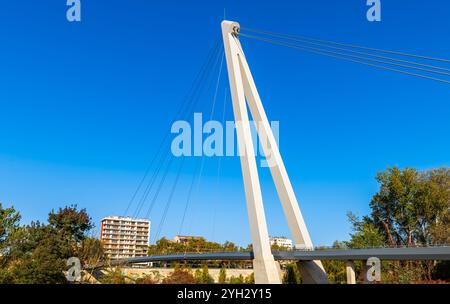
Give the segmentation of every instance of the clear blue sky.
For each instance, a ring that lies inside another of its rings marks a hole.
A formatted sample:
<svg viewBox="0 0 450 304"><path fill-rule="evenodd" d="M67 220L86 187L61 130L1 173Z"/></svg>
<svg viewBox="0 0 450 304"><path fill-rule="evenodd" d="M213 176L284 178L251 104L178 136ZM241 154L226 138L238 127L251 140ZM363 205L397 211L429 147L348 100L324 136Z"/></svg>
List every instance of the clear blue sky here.
<svg viewBox="0 0 450 304"><path fill-rule="evenodd" d="M24 223L39 219L44 220L51 209L73 203L86 208L98 226L102 216L123 213L139 181L165 133L169 132L173 113L185 95L219 32L225 9L227 18L239 21L243 26L441 57L450 57L450 4L446 1L382 1L382 23L369 23L365 18L366 0L338 1L150 1L146 0L118 1L82 0L82 23L67 23L65 0L42 0L4 1L0 4L0 201L7 206L13 204L22 214ZM427 168L450 165L450 87L446 85L252 41L241 40L270 120L280 120L280 148L315 245L331 245L334 239L346 240L351 229L346 217L347 210L366 215L371 196L378 190L374 175L389 166ZM184 233L203 235L218 241L230 240L242 245L250 242L243 188L238 157L222 160L219 187L216 182L217 159L207 159L200 189L194 193ZM187 192L196 160L189 159L187 163L160 234L171 237L178 232ZM261 170L261 176L270 235L290 235L267 170ZM161 220L165 204L178 167L178 161L169 171L168 181L150 216L153 223L152 240ZM196 111L208 116L211 106L211 94L206 94ZM223 96L227 79L221 81L216 118L220 120ZM226 119L231 120L231 104L228 99Z"/></svg>

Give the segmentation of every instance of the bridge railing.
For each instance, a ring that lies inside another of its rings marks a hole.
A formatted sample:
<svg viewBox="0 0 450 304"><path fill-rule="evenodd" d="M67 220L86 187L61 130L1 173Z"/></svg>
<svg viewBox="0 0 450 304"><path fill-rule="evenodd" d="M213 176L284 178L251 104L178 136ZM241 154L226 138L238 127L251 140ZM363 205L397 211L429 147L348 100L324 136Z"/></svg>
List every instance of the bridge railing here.
<svg viewBox="0 0 450 304"><path fill-rule="evenodd" d="M277 260L293 260L300 261L323 260L341 260L345 261L358 260L366 260L372 257L376 257L382 260L450 260L450 246L434 246L432 247L407 247L385 248L343 249L298 250L273 251L274 258ZM190 253L178 253L155 255L120 260L116 260L94 266L97 267L118 266L127 264L159 262L196 261L250 261L254 259L253 252L247 251L236 252L230 251L228 252Z"/></svg>

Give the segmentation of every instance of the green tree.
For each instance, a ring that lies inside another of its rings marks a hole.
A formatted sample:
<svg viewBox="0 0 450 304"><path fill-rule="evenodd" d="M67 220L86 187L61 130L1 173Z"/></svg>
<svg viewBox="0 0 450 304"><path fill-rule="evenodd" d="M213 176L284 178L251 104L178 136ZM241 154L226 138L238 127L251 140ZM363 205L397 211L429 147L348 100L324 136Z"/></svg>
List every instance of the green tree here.
<svg viewBox="0 0 450 304"><path fill-rule="evenodd" d="M387 246L393 247L402 246L428 246L446 244L450 243L450 168L443 168L420 172L413 168L400 169L395 167L379 173L376 178L380 185L380 189L373 197L370 203L371 213L360 220L350 213L349 218L354 230L347 245L352 248L357 248ZM426 262L390 262L382 264L388 269L385 273L389 274L387 280L398 282L407 282L433 279L434 268L442 263Z"/></svg>
<svg viewBox="0 0 450 304"><path fill-rule="evenodd" d="M299 284L300 282L300 274L297 266L296 263L292 262L285 265L285 272L283 276L283 283L286 284Z"/></svg>
<svg viewBox="0 0 450 304"><path fill-rule="evenodd" d="M221 246L223 250L223 251L228 252L234 252L239 251L240 248L234 244L235 243L228 241L224 241L226 242L222 245Z"/></svg>
<svg viewBox="0 0 450 304"><path fill-rule="evenodd" d="M3 207L0 201L0 250L1 250L7 241L9 236L14 232L14 230L18 228L19 222L21 218L20 214L14 209L14 207L7 208L3 208Z"/></svg>
<svg viewBox="0 0 450 304"><path fill-rule="evenodd" d="M346 266L345 262L341 261L329 260L323 260L322 263L330 283L335 283L342 284L346 283L347 278L346 277ZM346 242L334 241L332 248L335 249L347 249L348 245ZM358 263L358 267L360 266Z"/></svg>
<svg viewBox="0 0 450 304"><path fill-rule="evenodd" d="M178 253L185 253L220 252L224 251L229 252L235 252L247 250L234 244L234 243L227 241L223 244L221 244L214 242L209 242L204 238L200 237L188 239L183 242L176 242L163 238L159 239L154 245L150 245L148 249L148 254L151 255L167 254ZM228 262L229 267L242 266L249 264L247 261L234 261L232 262ZM217 267L221 266L219 261L211 261L210 265ZM201 263L193 263L192 266L201 267Z"/></svg>
<svg viewBox="0 0 450 304"><path fill-rule="evenodd" d="M1 267L0 268L0 284L11 284L13 280L11 273L5 268Z"/></svg>
<svg viewBox="0 0 450 304"><path fill-rule="evenodd" d="M244 284L244 278L241 273L238 277L232 276L230 279L229 283L232 284Z"/></svg>
<svg viewBox="0 0 450 304"><path fill-rule="evenodd" d="M77 255L83 265L88 265L92 266L102 262L105 262L107 258L105 252L102 242L96 238L90 237L85 237L80 243L77 250Z"/></svg>
<svg viewBox="0 0 450 304"><path fill-rule="evenodd" d="M164 284L195 284L196 282L195 278L194 277L191 273L191 272L185 269L177 268L179 269L176 269L168 276L161 282Z"/></svg>
<svg viewBox="0 0 450 304"><path fill-rule="evenodd" d="M244 283L247 284L253 284L255 283L254 274L255 273L251 273L251 274L246 277L245 276Z"/></svg>
<svg viewBox="0 0 450 304"><path fill-rule="evenodd" d="M345 243L348 247L356 249L363 248L377 248L385 246L385 238L380 232L376 226L366 217L361 220L355 215L349 212L348 218L352 225L353 233L350 234L351 238L350 241Z"/></svg>
<svg viewBox="0 0 450 304"><path fill-rule="evenodd" d="M219 273L218 283L221 284L225 284L227 279L226 276L226 270L224 266L222 266Z"/></svg>
<svg viewBox="0 0 450 304"><path fill-rule="evenodd" d="M48 220L49 224L47 225L37 222L32 222L29 226L17 227L8 236L7 254L2 257L2 270L0 274L0 280L10 283L44 284L67 283L64 273L66 266L66 262L69 257L80 256L81 260L86 264L102 257L102 249L100 241L85 237L88 231L93 226L85 209L78 211L74 205L63 209L59 209L58 213L50 212ZM10 215L15 213L10 211Z"/></svg>
<svg viewBox="0 0 450 304"><path fill-rule="evenodd" d="M10 249L8 249L10 246L11 237L19 227L19 222L21 217L19 213L12 207L8 208L4 208L0 202L0 284L6 283L10 283L12 281L12 277L7 267L10 260Z"/></svg>
<svg viewBox="0 0 450 304"><path fill-rule="evenodd" d="M162 278L161 274L157 271L151 271L151 273L135 279L135 284L158 284L160 281L161 283Z"/></svg>
<svg viewBox="0 0 450 304"><path fill-rule="evenodd" d="M9 283L40 284L50 284L63 283L67 282L63 272L66 266L65 263L67 258L73 255L72 247L67 243L66 239L62 237L49 227L38 223L32 223L31 225L18 230L12 239L10 250L10 260L7 268L11 275L12 281Z"/></svg>
<svg viewBox="0 0 450 304"><path fill-rule="evenodd" d="M154 278L154 277L150 275L148 275L138 278L135 280L135 284L157 284L158 282L158 280Z"/></svg>
<svg viewBox="0 0 450 304"><path fill-rule="evenodd" d="M101 277L99 281L103 284L126 284L127 282L127 278L122 272L119 268L113 268L108 271Z"/></svg>
<svg viewBox="0 0 450 304"><path fill-rule="evenodd" d="M422 172L409 168L401 170L395 167L378 174L376 179L380 184L380 191L374 195L370 204L372 211L368 220L377 227L385 238L388 245L397 246L429 245L449 242L450 238L448 233L450 228L448 224L450 208L450 169L446 168L436 169Z"/></svg>
<svg viewBox="0 0 450 304"><path fill-rule="evenodd" d="M48 219L49 225L55 229L59 232L67 235L72 237L76 242L80 242L86 237L86 233L91 230L94 226L91 219L87 213L86 209L77 210L77 205L72 205L59 209L56 214L53 210L49 214Z"/></svg>
<svg viewBox="0 0 450 304"><path fill-rule="evenodd" d="M415 201L418 222L417 223L416 237L420 243L429 245L430 244L443 245L450 244L450 168L440 168L421 173L419 181L418 189Z"/></svg>
<svg viewBox="0 0 450 304"><path fill-rule="evenodd" d="M201 270L199 269L196 270L194 277L197 284L210 284L214 283L214 280L209 273L208 267L207 264L204 264Z"/></svg>

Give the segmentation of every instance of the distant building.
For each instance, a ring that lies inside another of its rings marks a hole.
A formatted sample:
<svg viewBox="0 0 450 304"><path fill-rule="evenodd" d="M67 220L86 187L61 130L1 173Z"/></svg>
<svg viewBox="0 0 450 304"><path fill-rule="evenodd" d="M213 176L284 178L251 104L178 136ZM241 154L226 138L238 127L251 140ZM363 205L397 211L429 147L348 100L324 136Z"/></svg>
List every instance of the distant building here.
<svg viewBox="0 0 450 304"><path fill-rule="evenodd" d="M285 237L270 237L270 244L271 246L275 245L286 248L291 249L293 248L293 241Z"/></svg>
<svg viewBox="0 0 450 304"><path fill-rule="evenodd" d="M138 257L142 257L147 255L148 248L150 237L150 221L145 219L138 219L129 217L117 216L109 216L101 219L101 231L100 238L103 242L106 254L112 259L118 259Z"/></svg>
<svg viewBox="0 0 450 304"><path fill-rule="evenodd" d="M191 240L198 240L203 239L203 237L197 236L188 236L176 235L173 239L172 241L178 243L185 243Z"/></svg>

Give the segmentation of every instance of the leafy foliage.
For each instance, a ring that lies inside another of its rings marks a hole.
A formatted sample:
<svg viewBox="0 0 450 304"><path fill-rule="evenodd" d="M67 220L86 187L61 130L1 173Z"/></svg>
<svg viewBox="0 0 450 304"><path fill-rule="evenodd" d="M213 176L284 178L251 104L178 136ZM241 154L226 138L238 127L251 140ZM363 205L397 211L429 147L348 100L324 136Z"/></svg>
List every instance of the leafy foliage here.
<svg viewBox="0 0 450 304"><path fill-rule="evenodd" d="M221 284L225 284L227 280L226 274L226 270L224 266L222 266L219 273L218 283Z"/></svg>
<svg viewBox="0 0 450 304"><path fill-rule="evenodd" d="M11 235L18 226L21 218L20 214L12 207L4 209L0 201L0 250L1 250L9 236Z"/></svg>
<svg viewBox="0 0 450 304"><path fill-rule="evenodd" d="M195 278L194 277L191 273L190 271L184 269L178 268L176 268L171 274L162 281L163 284L195 284L196 282Z"/></svg>
<svg viewBox="0 0 450 304"><path fill-rule="evenodd" d="M43 225L39 223L32 223L32 224L19 230L14 236L11 242L8 270L11 274L11 283L17 283L32 284L39 283L44 284L65 283L66 281L63 271L65 268L65 260L74 254L73 247L68 244L66 238L56 232L48 226Z"/></svg>
<svg viewBox="0 0 450 304"><path fill-rule="evenodd" d="M242 274L240 274L240 275L236 277L234 276L231 277L229 281L230 284L244 284L244 280L245 280Z"/></svg>
<svg viewBox="0 0 450 304"><path fill-rule="evenodd" d="M111 269L99 279L102 284L125 284L127 283L127 279L125 275L121 272L121 270L117 268L112 268L114 269Z"/></svg>
<svg viewBox="0 0 450 304"><path fill-rule="evenodd" d="M208 241L204 238L193 238L181 243L170 240L163 237L157 241L155 245L150 245L148 251L148 255L160 255L178 253L199 253L222 252L229 252L248 251L249 247L245 248L240 247L231 242L227 241L222 244ZM230 261L226 263L230 267L242 266L250 263L247 261ZM221 263L217 261L210 261L209 264L216 267L220 267ZM192 266L202 267L201 263L192 263Z"/></svg>
<svg viewBox="0 0 450 304"><path fill-rule="evenodd" d="M214 283L214 280L209 273L209 272L207 264L204 264L201 270L199 269L197 269L194 275L195 280L197 284L210 284Z"/></svg>
<svg viewBox="0 0 450 304"><path fill-rule="evenodd" d="M71 237L78 242L82 241L85 237L87 232L93 228L94 226L91 219L87 213L86 209L82 209L78 211L76 205L72 205L64 208L60 208L56 214L53 210L49 215L48 218L49 225L56 230L61 233Z"/></svg>
<svg viewBox="0 0 450 304"><path fill-rule="evenodd" d="M380 185L380 189L373 197L370 203L371 214L360 219L350 213L349 218L353 228L353 232L347 245L352 248L414 246L428 246L450 244L450 169L446 168L437 169L421 172L411 168L401 170L395 167L379 173L376 178ZM391 262L382 264L386 270L385 280L395 282L408 282L432 279L436 264L432 262ZM448 279L450 276L447 272L444 278Z"/></svg>
<svg viewBox="0 0 450 304"><path fill-rule="evenodd" d="M348 217L353 227L353 232L350 240L344 244L350 248L358 249L359 248L376 248L383 247L385 243L385 238L380 232L376 226L367 218L361 220L355 215L349 212Z"/></svg>
<svg viewBox="0 0 450 304"><path fill-rule="evenodd" d="M353 229L348 242L334 242L333 248L355 248L413 246L430 246L450 244L450 168L443 168L420 172L414 169L408 168L402 170L395 167L377 174L376 178L380 185L379 191L373 196L370 202L371 211L369 215L360 218L351 213L347 214ZM48 224L34 222L26 226L19 226L20 215L13 207L5 208L0 203L0 283L44 283L48 284L67 283L64 273L67 257L78 256L84 265L92 265L106 260L102 242L87 235L94 226L85 208L78 211L76 204L49 213ZM192 271L177 265L171 274L162 281L160 275L150 275L137 279L131 279L124 276L119 269L113 269L101 278L101 283L118 284L134 282L138 284L153 284L158 283L175 284L214 283L207 266L221 267L218 283L228 282L225 267L242 266L250 262L223 262L209 261L208 264L191 264L195 267L202 266L193 276ZM400 262L382 261L382 281L387 282L423 282L431 280L448 280L450 276L450 263L444 261L438 262ZM149 246L148 254L165 254L185 252L199 253L203 252L226 251L232 252L252 250L252 245L242 248L228 241L223 244L207 241L203 238L194 238L182 243L178 243L162 238L154 245ZM346 282L345 263L337 261L323 261L330 282L341 283ZM286 271L282 282L295 284L302 281L296 263L285 264ZM241 275L229 278L229 284L254 284L254 274L245 277ZM355 262L355 271L361 275L363 267L362 262ZM283 249L275 246L271 249Z"/></svg>
<svg viewBox="0 0 450 304"><path fill-rule="evenodd" d="M299 271L296 263L294 262L292 262L285 265L285 272L283 278L283 283L286 284L299 284L301 280Z"/></svg>
<svg viewBox="0 0 450 304"><path fill-rule="evenodd" d="M370 206L372 210L371 216L366 218L364 222L369 222L379 229L388 245L393 246L431 245L448 243L450 239L449 213L450 209L450 169L444 168L422 172L409 168L402 170L394 167L378 174L377 179L380 184L380 190L372 199Z"/></svg>
<svg viewBox="0 0 450 304"><path fill-rule="evenodd" d="M241 251L245 250L235 245L234 243L227 241L223 244L212 242L207 241L206 239L201 237L202 238L193 238L181 243L172 241L165 238L162 238L157 241L155 245L149 245L148 255L157 254L167 254L185 252L195 253L210 252L229 251L227 252Z"/></svg>
<svg viewBox="0 0 450 304"><path fill-rule="evenodd" d="M106 255L101 241L95 238L91 237L86 237L79 243L77 251L77 255L84 266L85 265L95 265L101 262L106 262Z"/></svg>
<svg viewBox="0 0 450 304"><path fill-rule="evenodd" d="M255 273L251 273L251 274L246 277L245 276L244 283L247 284L253 284L255 283L254 274Z"/></svg>
<svg viewBox="0 0 450 304"><path fill-rule="evenodd" d="M136 279L135 282L135 284L156 284L160 281L155 276L149 275L147 275Z"/></svg>
<svg viewBox="0 0 450 304"><path fill-rule="evenodd" d="M66 262L68 258L80 254L82 259L87 263L92 257L99 258L104 253L99 241L86 238L86 234L93 226L89 217L84 209L78 211L74 205L63 209L59 209L58 213L50 212L47 225L37 222L32 222L29 226L17 227L17 222L20 217L11 207L7 213L10 220L5 221L11 227L3 231L8 231L7 249L2 258L2 269L0 273L0 282L7 283L46 284L67 283L64 273L66 269Z"/></svg>

